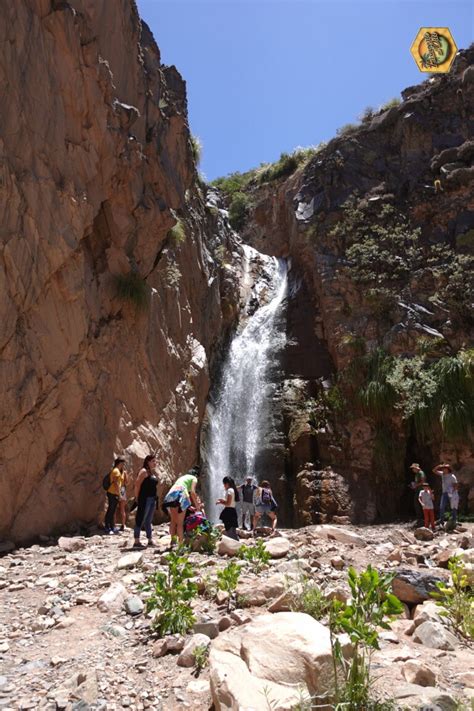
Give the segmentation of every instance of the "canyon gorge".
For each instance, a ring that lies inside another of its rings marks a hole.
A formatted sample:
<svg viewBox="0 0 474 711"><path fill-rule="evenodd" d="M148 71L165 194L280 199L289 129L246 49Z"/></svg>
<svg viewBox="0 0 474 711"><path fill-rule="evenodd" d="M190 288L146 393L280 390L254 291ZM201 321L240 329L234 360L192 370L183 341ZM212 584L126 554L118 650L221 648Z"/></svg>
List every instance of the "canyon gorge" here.
<svg viewBox="0 0 474 711"><path fill-rule="evenodd" d="M175 67L162 64L158 46L132 0L98 3L93 0L21 0L5 5L0 54L0 284L0 381L3 398L0 419L0 539L20 542L96 524L103 506L102 479L115 456L124 454L133 472L150 451L156 451L161 495L179 474L200 460L205 470L235 467L231 474L239 481L247 470L272 482L285 526L325 524L342 515L355 523L371 523L411 516L410 463L416 460L428 471L442 459L452 462L460 483L461 513L474 510L474 357L473 352L474 190L474 47L459 51L450 72L404 90L400 101L367 113L359 125L348 127L326 145L281 158L279 163L208 184L199 176L196 146L189 130L185 82ZM245 414L237 443L230 436L236 420L218 404L226 388L235 413L254 390L264 395L258 431ZM260 362L250 346L264 340L251 324L267 309L266 349ZM241 379L239 394L228 374L233 356ZM251 462L244 465L242 457L253 446ZM225 453L215 454L227 436ZM248 444L257 430L258 443Z"/></svg>

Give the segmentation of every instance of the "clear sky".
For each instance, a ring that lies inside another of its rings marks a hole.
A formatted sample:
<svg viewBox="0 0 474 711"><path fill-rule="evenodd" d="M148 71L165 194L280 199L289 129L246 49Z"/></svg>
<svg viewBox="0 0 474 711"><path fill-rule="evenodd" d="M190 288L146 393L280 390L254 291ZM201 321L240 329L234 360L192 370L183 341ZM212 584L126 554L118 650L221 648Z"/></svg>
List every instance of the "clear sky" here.
<svg viewBox="0 0 474 711"><path fill-rule="evenodd" d="M175 64L187 83L190 128L203 142L202 172L208 180L237 170L244 171L265 162L277 160L281 152L331 139L340 125L354 121L367 105L377 107L407 87L427 77L419 72L409 50L420 26L450 27L458 48L466 48L474 39L473 0L141 0L137 0L140 14L150 27L160 48L163 64Z"/></svg>

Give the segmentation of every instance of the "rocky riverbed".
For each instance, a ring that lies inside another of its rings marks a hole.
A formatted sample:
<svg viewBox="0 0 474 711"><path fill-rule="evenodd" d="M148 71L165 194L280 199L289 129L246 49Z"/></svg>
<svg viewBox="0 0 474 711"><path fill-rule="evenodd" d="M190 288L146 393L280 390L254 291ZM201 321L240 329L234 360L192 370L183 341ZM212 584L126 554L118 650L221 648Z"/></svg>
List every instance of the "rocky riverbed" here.
<svg viewBox="0 0 474 711"><path fill-rule="evenodd" d="M113 537L94 532L88 537L45 539L40 545L6 551L0 561L0 709L61 709L80 711L91 709L172 710L191 708L195 710L253 708L291 709L293 688L317 688L320 683L311 670L311 659L323 669L327 659L327 629L302 613L288 612L287 590L304 572L318 582L328 597L348 598L347 569L352 564L359 570L370 563L380 570L395 571L394 591L404 603L404 614L393 622L390 631L381 631L381 649L373 656L377 691L381 697L394 698L399 709L469 709L474 698L474 651L450 631L429 594L436 581L448 579L447 560L456 550L474 564L474 525L467 524L454 533L436 533L433 540L418 540L409 525L390 525L359 528L346 525L311 526L297 530L284 530L268 544L274 558L259 574L244 561L237 591L241 606L228 612L225 592L210 599L205 586L228 561L227 555L190 554L201 593L193 604L197 620L193 636L158 639L152 632L140 586L150 572L165 568L169 539L165 526L156 528L156 547L133 552L131 531ZM192 648L197 645L211 645L210 662L197 676L193 664ZM227 538L218 550L234 552Z"/></svg>

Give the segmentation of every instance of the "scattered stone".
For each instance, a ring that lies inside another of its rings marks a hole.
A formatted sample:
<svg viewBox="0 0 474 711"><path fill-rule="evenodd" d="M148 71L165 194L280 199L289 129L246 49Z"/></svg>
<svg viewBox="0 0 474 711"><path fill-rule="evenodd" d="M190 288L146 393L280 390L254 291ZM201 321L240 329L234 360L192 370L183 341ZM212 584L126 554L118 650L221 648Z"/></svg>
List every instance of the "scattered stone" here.
<svg viewBox="0 0 474 711"><path fill-rule="evenodd" d="M247 613L242 610L235 610L230 613L231 620L232 619L238 625L243 625L251 621L251 618L248 613Z"/></svg>
<svg viewBox="0 0 474 711"><path fill-rule="evenodd" d="M428 528L423 527L419 527L421 528L417 528L414 532L414 535L417 540L425 541L429 541L433 540L434 536L434 534L432 530Z"/></svg>
<svg viewBox="0 0 474 711"><path fill-rule="evenodd" d="M193 667L195 663L194 653L197 648L205 646L203 647L208 648L211 642L210 637L205 634L200 633L196 633L186 642L184 647L178 658L177 662L178 666L187 667Z"/></svg>
<svg viewBox="0 0 474 711"><path fill-rule="evenodd" d="M209 682L203 679L204 680L196 679L198 680L193 680L189 682L186 688L187 693L199 695L203 695L209 693L210 689Z"/></svg>
<svg viewBox="0 0 474 711"><path fill-rule="evenodd" d="M343 543L357 545L355 546L366 547L366 540L356 533L343 528L339 528L335 526L327 525L321 525L319 526L312 526L307 528L315 535L328 540L335 540Z"/></svg>
<svg viewBox="0 0 474 711"><path fill-rule="evenodd" d="M78 551L84 549L86 545L86 541L82 538L66 537L60 537L58 540L58 546L63 550L70 552Z"/></svg>
<svg viewBox="0 0 474 711"><path fill-rule="evenodd" d="M214 621L204 621L200 622L196 622L193 627L194 634L200 634L205 635L211 639L213 639L217 637L219 633L219 623Z"/></svg>
<svg viewBox="0 0 474 711"><path fill-rule="evenodd" d="M426 621L417 627L413 634L413 640L430 648L446 650L454 650L457 645L457 638L440 624L430 621Z"/></svg>
<svg viewBox="0 0 474 711"><path fill-rule="evenodd" d="M216 595L216 601L217 605L221 605L226 604L229 598L229 593L226 591L222 590L218 590L218 591Z"/></svg>
<svg viewBox="0 0 474 711"><path fill-rule="evenodd" d="M173 635L169 635L165 638L167 645L167 651L171 653L178 653L182 651L184 647L185 643L184 637L178 634Z"/></svg>
<svg viewBox="0 0 474 711"><path fill-rule="evenodd" d="M402 667L402 673L407 682L423 686L436 686L436 674L428 667L412 659L405 662Z"/></svg>
<svg viewBox="0 0 474 711"><path fill-rule="evenodd" d="M474 689L474 671L466 671L468 672L463 672L456 675L456 679L461 683L470 688Z"/></svg>
<svg viewBox="0 0 474 711"><path fill-rule="evenodd" d="M342 557L338 556L337 556L331 559L331 565L337 570L341 570L345 567L345 562Z"/></svg>
<svg viewBox="0 0 474 711"><path fill-rule="evenodd" d="M291 611L291 606L292 594L289 590L284 592L271 603L268 607L268 611L272 613Z"/></svg>
<svg viewBox="0 0 474 711"><path fill-rule="evenodd" d="M250 578L243 578L239 581L236 592L242 607L262 606L270 600L279 596L286 590L285 577L279 573L266 578L260 578L256 580L254 577Z"/></svg>
<svg viewBox="0 0 474 711"><path fill-rule="evenodd" d="M282 536L266 540L264 545L265 549L271 556L274 559L284 558L288 553L290 549L290 543L288 539Z"/></svg>
<svg viewBox="0 0 474 711"><path fill-rule="evenodd" d="M107 590L100 596L97 605L100 611L105 612L109 612L113 610L118 610L120 609L127 594L126 588L120 582L116 582L111 584Z"/></svg>
<svg viewBox="0 0 474 711"><path fill-rule="evenodd" d="M349 516L338 516L336 515L332 517L332 521L334 524L345 525L350 525L351 521Z"/></svg>
<svg viewBox="0 0 474 711"><path fill-rule="evenodd" d="M126 599L124 604L126 612L130 615L134 616L139 615L143 612L145 606L143 602L139 596L134 595Z"/></svg>
<svg viewBox="0 0 474 711"><path fill-rule="evenodd" d="M219 621L218 626L219 632L222 632L226 630L232 626L232 621L230 617L223 616Z"/></svg>
<svg viewBox="0 0 474 711"><path fill-rule="evenodd" d="M122 556L119 560L116 566L118 570L132 568L142 563L144 555L144 551L135 551Z"/></svg>
<svg viewBox="0 0 474 711"><path fill-rule="evenodd" d="M243 541L239 540L239 541L233 539L227 536L223 535L219 542L217 549L217 553L222 556L226 555L230 557L235 557L243 544Z"/></svg>

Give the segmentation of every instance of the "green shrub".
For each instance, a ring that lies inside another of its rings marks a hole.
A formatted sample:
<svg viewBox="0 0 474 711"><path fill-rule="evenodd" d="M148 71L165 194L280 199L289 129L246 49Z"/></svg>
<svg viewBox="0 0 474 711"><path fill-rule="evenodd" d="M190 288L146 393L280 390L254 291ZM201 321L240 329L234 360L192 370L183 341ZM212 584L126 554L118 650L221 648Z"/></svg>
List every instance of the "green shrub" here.
<svg viewBox="0 0 474 711"><path fill-rule="evenodd" d="M249 205L249 200L248 196L240 192L233 193L233 195L229 210L229 220L231 227L237 231L242 230L245 225L248 213Z"/></svg>
<svg viewBox="0 0 474 711"><path fill-rule="evenodd" d="M401 104L401 99L398 97L394 97L389 100L380 106L380 111L382 112L399 105Z"/></svg>
<svg viewBox="0 0 474 711"><path fill-rule="evenodd" d="M351 567L348 572L348 581L352 595L349 605L333 599L330 611L330 627L335 685L336 708L354 711L361 709L371 709L382 708L380 703L372 699L371 659L373 651L379 649L379 628L389 629L387 618L402 613L402 603L390 592L394 574L380 574L369 565L366 570L359 574ZM350 659L345 659L340 641L335 634L344 632L349 635L353 648ZM342 683L339 682L342 673Z"/></svg>
<svg viewBox="0 0 474 711"><path fill-rule="evenodd" d="M208 526L204 527L199 525L192 532L188 537L191 545L191 550L198 550L209 555L214 555L220 535L218 529L213 526Z"/></svg>
<svg viewBox="0 0 474 711"><path fill-rule="evenodd" d="M118 298L124 301L128 301L140 310L147 308L149 304L150 290L144 278L137 272L133 270L124 275L117 275L115 278L115 284L116 294Z"/></svg>
<svg viewBox="0 0 474 711"><path fill-rule="evenodd" d="M354 134L359 128L359 124L351 123L347 123L337 129L336 132L337 136L348 136Z"/></svg>
<svg viewBox="0 0 474 711"><path fill-rule="evenodd" d="M209 663L209 656L210 648L209 644L201 644L195 647L193 652L194 662L194 668L195 676L198 677L205 667L207 667Z"/></svg>
<svg viewBox="0 0 474 711"><path fill-rule="evenodd" d="M242 545L238 554L240 559L250 562L253 572L257 573L261 571L271 558L270 553L266 550L264 542L262 538L258 538L254 545L250 546Z"/></svg>
<svg viewBox="0 0 474 711"><path fill-rule="evenodd" d="M377 349L360 362L366 367L367 375L367 380L363 386L359 391L359 401L364 412L375 420L380 421L384 420L390 416L397 401L396 392L388 379L390 373L393 365L393 358L389 356L381 349Z"/></svg>
<svg viewBox="0 0 474 711"><path fill-rule="evenodd" d="M184 545L165 555L168 567L167 572L156 572L150 576L141 588L150 593L146 603L147 612L156 612L152 624L160 636L177 633L186 634L192 627L195 621L195 617L190 604L191 600L197 595L198 587L191 579L196 575L189 561L188 554Z"/></svg>
<svg viewBox="0 0 474 711"><path fill-rule="evenodd" d="M182 220L178 219L175 225L170 229L168 233L168 237L174 241L178 245L184 242L186 238L185 228Z"/></svg>
<svg viewBox="0 0 474 711"><path fill-rule="evenodd" d="M359 120L363 122L370 122L374 116L377 112L375 108L371 106L367 106L363 111L359 117Z"/></svg>
<svg viewBox="0 0 474 711"><path fill-rule="evenodd" d="M355 355L360 356L364 355L366 352L366 341L364 337L352 333L348 333L343 337L341 341L343 345L349 347Z"/></svg>
<svg viewBox="0 0 474 711"><path fill-rule="evenodd" d="M317 620L322 619L328 612L331 606L331 602L325 598L319 586L308 576L302 574L296 584L291 587L290 607L292 611L301 612L308 614Z"/></svg>
<svg viewBox="0 0 474 711"><path fill-rule="evenodd" d="M200 138L191 134L191 144L193 159L196 166L199 166L202 156L202 143Z"/></svg>
<svg viewBox="0 0 474 711"><path fill-rule="evenodd" d="M243 192L255 177L256 171L252 170L244 173L235 172L223 177L218 178L211 182L211 185L221 190L228 198L232 198L235 193Z"/></svg>
<svg viewBox="0 0 474 711"><path fill-rule="evenodd" d="M228 611L231 604L232 596L236 590L241 571L240 566L234 561L232 561L227 564L225 568L217 572L217 585L218 589L228 593L229 595L227 606Z"/></svg>
<svg viewBox="0 0 474 711"><path fill-rule="evenodd" d="M459 557L455 556L449 561L448 565L451 575L451 583L441 582L436 583L438 591L430 594L437 600L438 605L443 608L440 614L448 619L455 632L462 637L470 641L474 641L474 592L469 582L468 573L462 561Z"/></svg>

